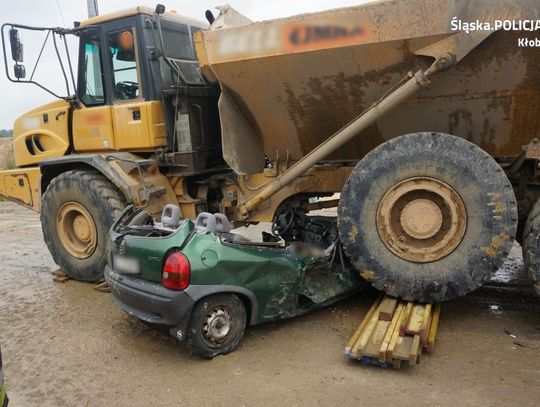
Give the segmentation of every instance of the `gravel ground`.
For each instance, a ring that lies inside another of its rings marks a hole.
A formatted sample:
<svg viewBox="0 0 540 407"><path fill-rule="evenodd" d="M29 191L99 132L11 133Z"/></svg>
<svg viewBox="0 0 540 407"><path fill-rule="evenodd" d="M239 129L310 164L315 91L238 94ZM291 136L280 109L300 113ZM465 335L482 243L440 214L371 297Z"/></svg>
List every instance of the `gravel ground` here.
<svg viewBox="0 0 540 407"><path fill-rule="evenodd" d="M238 350L231 354L206 361L190 355L188 351L165 332L152 328L121 312L111 303L109 296L92 290L92 285L71 281L64 284L53 283L50 272L57 268L51 258L43 241L38 215L11 203L0 202L0 335L8 392L14 406L177 406L221 405L272 406L347 406L351 405L373 406L388 405L413 406L537 406L540 395L540 302L532 295L522 274L522 262L518 248L492 285L468 296L443 305L438 338L434 354L423 357L420 365L397 370L368 367L344 360L344 346L377 295L374 291L367 291L331 307L294 319L275 324L249 328Z"/></svg>

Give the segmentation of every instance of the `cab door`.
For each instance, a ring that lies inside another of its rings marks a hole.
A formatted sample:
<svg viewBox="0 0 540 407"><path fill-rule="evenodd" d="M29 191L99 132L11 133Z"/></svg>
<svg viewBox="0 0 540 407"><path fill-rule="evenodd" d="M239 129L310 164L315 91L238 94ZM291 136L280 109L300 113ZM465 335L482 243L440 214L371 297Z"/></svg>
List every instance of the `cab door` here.
<svg viewBox="0 0 540 407"><path fill-rule="evenodd" d="M79 83L78 90L79 98L82 103L79 109L75 109L73 113L73 137L74 149L78 152L115 150L115 144L112 120L112 110L106 99L104 67L101 50L101 38L99 30L89 30L81 35L79 66Z"/></svg>
<svg viewBox="0 0 540 407"><path fill-rule="evenodd" d="M107 33L107 42L109 61L109 69L111 70L113 103L112 104L112 112L114 131L115 145L118 150L151 150L156 147L166 144L166 131L163 112L160 101L145 101L142 94L140 65L139 60L140 55L137 50L136 32L131 27L121 28Z"/></svg>

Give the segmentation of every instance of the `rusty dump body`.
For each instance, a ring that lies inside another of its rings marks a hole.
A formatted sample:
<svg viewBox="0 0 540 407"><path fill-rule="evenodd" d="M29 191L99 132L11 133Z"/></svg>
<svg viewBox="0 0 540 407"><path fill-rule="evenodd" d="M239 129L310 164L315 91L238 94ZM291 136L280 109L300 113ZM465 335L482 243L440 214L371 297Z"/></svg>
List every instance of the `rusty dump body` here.
<svg viewBox="0 0 540 407"><path fill-rule="evenodd" d="M281 19L252 23L231 9L225 10L208 31L195 40L199 59L206 77L219 81L224 95L220 103L224 154L226 160L237 173L248 174L262 171L262 153L272 158L277 154L295 161L301 158L375 102L399 82L407 71L428 68L434 58L415 55L417 51L453 34L451 22L493 22L497 20L539 20L538 0L391 0ZM421 131L437 131L459 136L476 144L496 158L518 156L523 145L540 136L540 55L537 48L518 47L519 38L535 38L535 32L499 30L491 35L453 68L439 74L429 87L420 91L329 156L328 160L358 160L379 144L402 134ZM239 144L243 147L241 155L235 153ZM242 131L237 130L239 121L243 123Z"/></svg>

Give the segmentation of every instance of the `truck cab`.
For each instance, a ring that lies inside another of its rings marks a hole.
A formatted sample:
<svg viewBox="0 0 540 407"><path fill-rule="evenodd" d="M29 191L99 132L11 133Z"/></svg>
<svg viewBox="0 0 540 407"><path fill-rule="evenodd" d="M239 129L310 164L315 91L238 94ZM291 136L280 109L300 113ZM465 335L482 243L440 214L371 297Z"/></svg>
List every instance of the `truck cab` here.
<svg viewBox="0 0 540 407"><path fill-rule="evenodd" d="M166 203L179 203L178 195L182 195L190 208L198 201L182 190L184 182L174 174L197 174L215 168L223 168L218 108L219 87L207 80L200 71L194 48L193 34L208 28L208 24L164 10L159 4L155 10L139 7L91 18L69 29L33 27L7 23L2 26L2 33L6 73L12 82L36 84L59 99L24 114L15 121L13 142L17 169L0 172L0 194L41 213L45 239L58 265L75 278L88 281L99 280L103 274L106 233L116 215L128 204L143 206L153 213L159 212ZM29 31L46 33L43 49L51 37L53 43L66 87L64 96L56 93L34 79L40 56L30 75L26 74L23 52L23 38ZM78 38L78 55L70 56L66 39L70 35ZM88 199L69 197L70 190L77 190ZM8 38L14 69L8 67ZM59 52L65 43L65 55Z"/></svg>
<svg viewBox="0 0 540 407"><path fill-rule="evenodd" d="M179 158L185 163L195 163L193 170L206 166L200 151L213 151L220 155L219 119L217 113L217 99L219 92L216 86L208 83L200 73L192 39L194 33L208 27L205 23L171 13L157 14L144 6L92 18L80 24L70 32L79 37L78 72L74 89L75 95L69 95L62 101L36 109L21 117L15 122L14 142L16 146L17 166L27 166L70 153L84 153L122 151L153 153L157 149L179 153ZM189 159L189 154L195 154L202 163ZM25 29L12 25L11 31ZM15 78L19 82L25 82L24 78Z"/></svg>
<svg viewBox="0 0 540 407"><path fill-rule="evenodd" d="M81 106L73 111L74 151L79 152L112 151L153 152L158 148L177 153L188 162L187 155L206 150L215 150L219 153L220 142L217 109L218 89L207 82L200 72L192 40L194 33L206 28L206 24L171 13L157 14L146 8L141 7L111 16L99 16L81 23L77 96ZM192 169L200 169L206 165L198 162Z"/></svg>

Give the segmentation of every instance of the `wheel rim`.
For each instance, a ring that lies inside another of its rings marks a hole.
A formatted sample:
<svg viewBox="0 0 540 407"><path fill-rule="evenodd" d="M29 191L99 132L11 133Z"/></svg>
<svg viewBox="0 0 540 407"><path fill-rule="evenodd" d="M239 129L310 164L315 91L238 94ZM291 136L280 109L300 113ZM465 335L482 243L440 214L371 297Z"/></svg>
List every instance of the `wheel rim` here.
<svg viewBox="0 0 540 407"><path fill-rule="evenodd" d="M80 204L75 202L68 202L61 207L57 213L56 224L57 231L60 241L65 249L74 257L81 259L90 257L93 253L97 244L97 233L94 221L88 210Z"/></svg>
<svg viewBox="0 0 540 407"><path fill-rule="evenodd" d="M445 183L436 179L425 177L416 177L401 182L392 187L383 197L378 208L376 222L379 235L388 249L401 258L413 262L427 263L441 259L451 253L461 242L465 233L467 221L467 215L464 203L456 191Z"/></svg>
<svg viewBox="0 0 540 407"><path fill-rule="evenodd" d="M205 341L210 347L214 347L223 343L229 338L234 326L233 319L230 312L226 307L220 306L221 307L216 307L207 312L204 319L202 327L202 335Z"/></svg>

